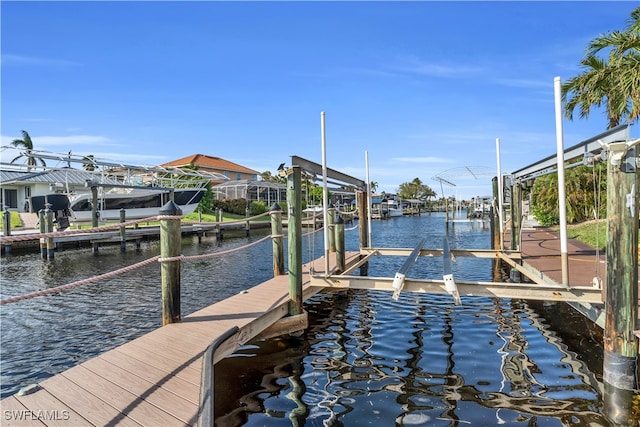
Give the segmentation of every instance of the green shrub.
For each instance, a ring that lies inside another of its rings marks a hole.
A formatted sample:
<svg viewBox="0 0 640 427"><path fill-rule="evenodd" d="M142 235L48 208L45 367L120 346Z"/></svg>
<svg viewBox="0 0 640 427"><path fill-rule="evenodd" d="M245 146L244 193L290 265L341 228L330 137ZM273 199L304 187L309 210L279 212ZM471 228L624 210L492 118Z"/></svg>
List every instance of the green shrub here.
<svg viewBox="0 0 640 427"><path fill-rule="evenodd" d="M543 226L550 226L555 225L559 223L559 218L552 213L535 207L533 207L532 212L537 221Z"/></svg>

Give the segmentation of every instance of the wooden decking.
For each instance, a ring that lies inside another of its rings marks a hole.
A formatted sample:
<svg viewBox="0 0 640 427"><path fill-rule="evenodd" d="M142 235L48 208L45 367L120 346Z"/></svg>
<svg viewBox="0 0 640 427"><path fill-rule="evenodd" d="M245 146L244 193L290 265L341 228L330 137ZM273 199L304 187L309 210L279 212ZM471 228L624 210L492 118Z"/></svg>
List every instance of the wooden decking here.
<svg viewBox="0 0 640 427"><path fill-rule="evenodd" d="M527 228L522 230L521 237L521 250L523 262L534 268L541 276L539 277L561 284L563 283L560 238L558 233L545 228ZM567 239L567 246L569 282L570 286L592 286L594 277L599 277L604 284L606 276L606 257L602 251L598 255L594 249L573 239Z"/></svg>
<svg viewBox="0 0 640 427"><path fill-rule="evenodd" d="M231 353L236 346L245 343L288 313L288 275L276 277L237 295L212 305L183 318L182 322L165 326L41 382L36 392L22 396L15 395L0 401L1 426L103 426L120 425L143 426L176 426L193 425L197 423L203 354L212 341L233 326L239 326L242 332L218 351L224 355ZM308 274L304 273L303 290L305 300L323 289L310 286ZM324 259L318 259L314 265L315 272L324 272ZM358 259L359 253L347 253L347 264ZM330 269L335 267L335 255L330 253Z"/></svg>

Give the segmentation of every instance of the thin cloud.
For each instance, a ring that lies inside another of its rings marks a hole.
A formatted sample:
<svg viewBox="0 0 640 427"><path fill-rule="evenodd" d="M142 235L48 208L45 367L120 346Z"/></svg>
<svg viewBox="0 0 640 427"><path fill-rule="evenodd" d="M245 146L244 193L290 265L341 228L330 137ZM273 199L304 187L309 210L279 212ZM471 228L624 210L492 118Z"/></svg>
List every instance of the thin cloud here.
<svg viewBox="0 0 640 427"><path fill-rule="evenodd" d="M34 141L34 146L56 146L69 146L88 145L97 146L95 145L108 146L121 145L113 142L108 138L103 136L87 135L72 135L68 136L32 136L32 140Z"/></svg>
<svg viewBox="0 0 640 427"><path fill-rule="evenodd" d="M449 159L438 157L395 157L391 159L399 162L415 163L430 164L437 163L435 164L446 163L451 163L451 160Z"/></svg>
<svg viewBox="0 0 640 427"><path fill-rule="evenodd" d="M553 86L553 82L551 82L547 79L544 80L540 79L518 79L502 78L500 79L496 79L495 82L501 85L510 87L523 88L543 88L547 89Z"/></svg>
<svg viewBox="0 0 640 427"><path fill-rule="evenodd" d="M406 56L398 59L391 68L405 73L416 74L423 76L440 77L451 77L471 75L475 75L483 72L483 68L479 66L470 66L466 64L444 63L439 63L428 61L421 59L416 56Z"/></svg>
<svg viewBox="0 0 640 427"><path fill-rule="evenodd" d="M78 66L82 64L77 62L58 58L51 58L35 57L23 55L9 54L2 54L1 57L3 65L8 66L12 65L47 66Z"/></svg>

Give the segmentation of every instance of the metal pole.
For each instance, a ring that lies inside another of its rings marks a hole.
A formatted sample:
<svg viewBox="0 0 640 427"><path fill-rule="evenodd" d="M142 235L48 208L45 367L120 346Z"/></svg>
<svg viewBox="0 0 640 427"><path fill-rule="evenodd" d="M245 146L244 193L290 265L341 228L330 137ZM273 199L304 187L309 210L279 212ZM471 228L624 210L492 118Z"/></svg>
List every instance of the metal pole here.
<svg viewBox="0 0 640 427"><path fill-rule="evenodd" d="M372 198L370 185L371 183L369 173L369 166L368 151L365 151L365 161L366 179L367 207L366 216L368 236L367 243L367 247L372 247L373 243L372 244L371 217L371 202L372 204L371 196ZM360 217L364 214L361 212ZM363 221L362 217L359 221Z"/></svg>
<svg viewBox="0 0 640 427"><path fill-rule="evenodd" d="M498 209L499 231L500 235L499 244L499 249L502 250L503 248L503 237L504 233L503 224L503 183L501 171L500 141L500 139L496 137L496 149L497 161L498 193L497 197L498 201Z"/></svg>
<svg viewBox="0 0 640 427"><path fill-rule="evenodd" d="M325 112L321 112L321 128L322 162L323 188L323 223L324 227L323 231L324 239L325 274L325 275L329 275L329 229L328 206L327 172L326 157L326 143L325 120Z"/></svg>
<svg viewBox="0 0 640 427"><path fill-rule="evenodd" d="M561 84L560 77L554 77L554 84L555 115L556 125L557 160L558 182L558 199L559 205L560 227L561 262L562 270L562 281L564 286L569 287L568 251L567 242L566 205L565 177L564 172L564 158L563 135L562 113L561 94Z"/></svg>

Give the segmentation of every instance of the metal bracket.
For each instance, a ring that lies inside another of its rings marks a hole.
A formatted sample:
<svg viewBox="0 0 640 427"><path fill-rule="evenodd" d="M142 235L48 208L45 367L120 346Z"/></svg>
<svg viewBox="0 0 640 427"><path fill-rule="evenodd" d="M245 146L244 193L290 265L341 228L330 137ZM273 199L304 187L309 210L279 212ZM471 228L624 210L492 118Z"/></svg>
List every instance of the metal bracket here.
<svg viewBox="0 0 640 427"><path fill-rule="evenodd" d="M453 300L456 305L460 305L461 303L459 292L456 284L453 277L452 270L452 255L450 251L449 246L448 238L445 236L443 239L443 277L446 291L453 297Z"/></svg>

